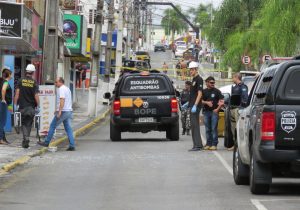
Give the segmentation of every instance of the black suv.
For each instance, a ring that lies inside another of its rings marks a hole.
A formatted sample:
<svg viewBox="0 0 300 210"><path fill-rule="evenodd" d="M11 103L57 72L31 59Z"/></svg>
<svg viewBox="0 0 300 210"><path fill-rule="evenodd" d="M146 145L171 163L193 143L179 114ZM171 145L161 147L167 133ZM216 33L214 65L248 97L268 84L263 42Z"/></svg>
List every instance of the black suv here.
<svg viewBox="0 0 300 210"><path fill-rule="evenodd" d="M272 177L300 177L300 81L300 61L288 61L281 64L272 66L265 69L257 79L250 93L249 106L239 111L240 116L237 125L237 146L235 149L233 157L233 164L234 180L236 184L248 184L250 180L250 188L253 194L257 194L268 193L272 181Z"/></svg>
<svg viewBox="0 0 300 210"><path fill-rule="evenodd" d="M179 140L179 127L178 104L176 96L176 91L173 86L172 81L165 74L149 72L142 72L138 73L134 73L124 74L116 83L112 99L110 93L106 93L104 97L107 98L111 98L112 103L112 107L110 123L110 137L112 141L117 141L121 140L121 132L141 132L146 133L152 131L166 131L166 138L175 141Z"/></svg>
<svg viewBox="0 0 300 210"><path fill-rule="evenodd" d="M166 51L165 46L160 43L159 43L155 45L154 48L154 52L161 51L165 52Z"/></svg>

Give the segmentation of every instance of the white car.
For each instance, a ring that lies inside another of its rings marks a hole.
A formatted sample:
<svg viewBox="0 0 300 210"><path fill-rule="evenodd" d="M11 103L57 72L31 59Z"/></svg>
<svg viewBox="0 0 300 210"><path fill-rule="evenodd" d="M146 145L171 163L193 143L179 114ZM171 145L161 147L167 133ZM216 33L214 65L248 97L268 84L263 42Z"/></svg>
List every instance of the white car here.
<svg viewBox="0 0 300 210"><path fill-rule="evenodd" d="M175 58L179 57L183 57L183 53L188 49L184 46L177 46L175 53Z"/></svg>

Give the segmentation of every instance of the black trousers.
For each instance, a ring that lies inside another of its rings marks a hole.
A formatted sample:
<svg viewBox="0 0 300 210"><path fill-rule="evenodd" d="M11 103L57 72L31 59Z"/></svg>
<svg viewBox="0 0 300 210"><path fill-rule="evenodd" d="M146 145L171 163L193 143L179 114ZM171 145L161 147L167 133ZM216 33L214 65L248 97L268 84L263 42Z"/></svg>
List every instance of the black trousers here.
<svg viewBox="0 0 300 210"><path fill-rule="evenodd" d="M23 141L28 141L29 143L29 139L31 131L34 118L35 114L35 111L33 107L25 107L25 108L20 110L21 114L21 121L23 137Z"/></svg>

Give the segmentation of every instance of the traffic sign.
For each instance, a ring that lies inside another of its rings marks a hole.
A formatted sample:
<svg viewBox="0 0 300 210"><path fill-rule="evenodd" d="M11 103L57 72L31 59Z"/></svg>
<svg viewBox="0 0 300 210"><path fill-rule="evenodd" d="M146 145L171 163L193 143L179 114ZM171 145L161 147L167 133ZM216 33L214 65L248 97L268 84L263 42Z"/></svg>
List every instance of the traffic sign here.
<svg viewBox="0 0 300 210"><path fill-rule="evenodd" d="M243 56L242 61L244 65L248 65L251 64L251 60L250 56Z"/></svg>
<svg viewBox="0 0 300 210"><path fill-rule="evenodd" d="M263 55L262 60L262 62L264 62L272 59L271 55Z"/></svg>

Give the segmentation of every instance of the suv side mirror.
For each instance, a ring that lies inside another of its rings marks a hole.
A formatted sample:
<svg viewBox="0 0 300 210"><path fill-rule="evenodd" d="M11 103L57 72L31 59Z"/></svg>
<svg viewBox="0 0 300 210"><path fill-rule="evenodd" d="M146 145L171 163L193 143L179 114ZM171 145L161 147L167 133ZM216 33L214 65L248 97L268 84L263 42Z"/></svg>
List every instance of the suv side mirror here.
<svg viewBox="0 0 300 210"><path fill-rule="evenodd" d="M104 99L108 99L108 101L111 97L111 93L109 92L105 92L107 93L104 93L103 97Z"/></svg>
<svg viewBox="0 0 300 210"><path fill-rule="evenodd" d="M177 89L176 91L175 89L176 97L180 97L180 93Z"/></svg>

